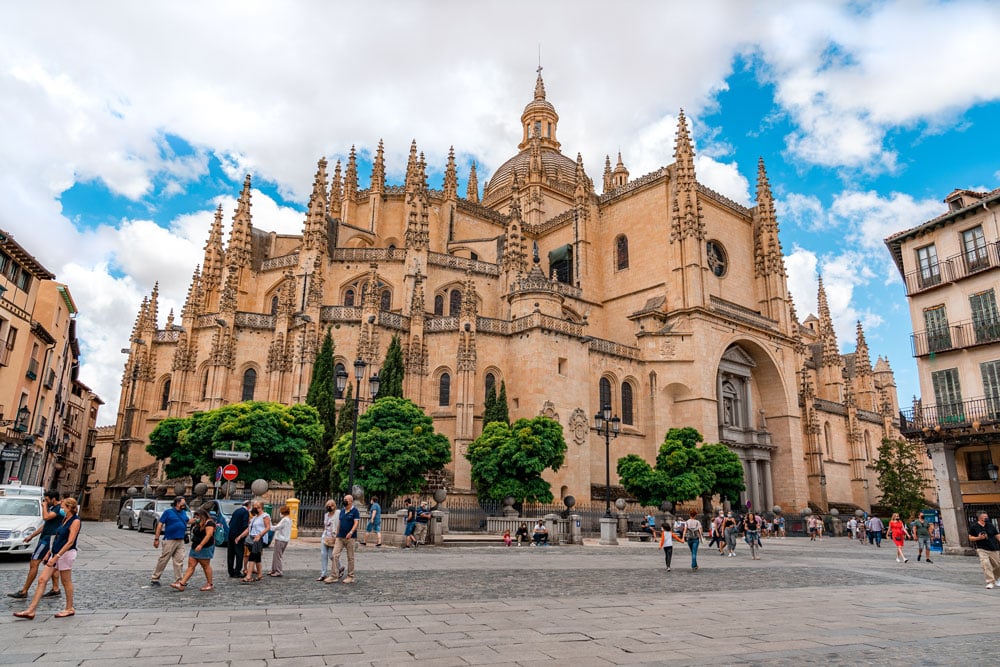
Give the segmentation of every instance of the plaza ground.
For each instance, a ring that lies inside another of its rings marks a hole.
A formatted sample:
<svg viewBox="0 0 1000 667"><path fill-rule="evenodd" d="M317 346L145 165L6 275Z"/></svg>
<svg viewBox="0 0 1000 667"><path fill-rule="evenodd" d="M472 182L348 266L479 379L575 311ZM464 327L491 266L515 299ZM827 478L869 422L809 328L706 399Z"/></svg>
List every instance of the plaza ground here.
<svg viewBox="0 0 1000 667"><path fill-rule="evenodd" d="M661 551L651 544L534 548L481 548L359 549L356 584L318 584L318 539L293 541L286 554L285 576L246 586L226 577L224 555L216 555L216 591L198 592L204 580L199 572L185 593L147 586L156 557L150 535L118 530L111 524L85 523L75 573L77 615L55 620L62 600L43 599L35 622L16 620L10 613L25 608L25 601L6 598L0 614L0 664L133 665L197 664L228 665L548 664L593 665L624 664L766 664L985 665L998 663L1000 590L986 590L977 558L935 556L933 565L916 561L914 547L908 543L909 564L897 564L890 544L877 549L852 543L844 538L765 540L762 561L751 561L744 543L735 559L702 548L698 572L691 572L687 547L676 547L672 571L666 573ZM26 561L0 560L0 591L15 591L23 581ZM163 582L173 579L169 566Z"/></svg>

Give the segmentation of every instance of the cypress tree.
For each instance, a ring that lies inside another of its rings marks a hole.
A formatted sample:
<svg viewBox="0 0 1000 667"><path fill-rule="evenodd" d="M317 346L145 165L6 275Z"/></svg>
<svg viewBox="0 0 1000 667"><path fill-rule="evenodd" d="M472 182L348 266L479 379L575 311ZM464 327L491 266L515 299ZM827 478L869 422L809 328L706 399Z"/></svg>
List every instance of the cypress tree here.
<svg viewBox="0 0 1000 667"><path fill-rule="evenodd" d="M309 451L316 464L299 484L299 490L310 492L329 492L330 463L329 451L334 441L337 423L335 398L336 394L334 356L334 345L329 328L325 335L319 352L314 362L313 373L306 399L306 403L317 409L324 431L322 439L310 447Z"/></svg>
<svg viewBox="0 0 1000 667"><path fill-rule="evenodd" d="M352 396L353 385L348 385L345 390L343 403L340 409L333 437L331 444L331 448L344 434L351 434L353 427L353 420L354 400ZM340 477L336 472L331 465L329 469L329 474L327 482L329 488L333 489L339 481ZM329 461L329 449L327 455Z"/></svg>
<svg viewBox="0 0 1000 667"><path fill-rule="evenodd" d="M505 382L502 381L498 398L496 410L497 417L494 421L501 421L507 424L510 424L509 412L507 399L507 395L505 386Z"/></svg>
<svg viewBox="0 0 1000 667"><path fill-rule="evenodd" d="M393 397L403 398L403 380L405 372L401 347L398 335L393 335L389 348L379 373L380 385L376 398Z"/></svg>
<svg viewBox="0 0 1000 667"><path fill-rule="evenodd" d="M484 404L483 421L483 427L497 420L496 410L497 404L497 397L495 384L491 384L487 390Z"/></svg>

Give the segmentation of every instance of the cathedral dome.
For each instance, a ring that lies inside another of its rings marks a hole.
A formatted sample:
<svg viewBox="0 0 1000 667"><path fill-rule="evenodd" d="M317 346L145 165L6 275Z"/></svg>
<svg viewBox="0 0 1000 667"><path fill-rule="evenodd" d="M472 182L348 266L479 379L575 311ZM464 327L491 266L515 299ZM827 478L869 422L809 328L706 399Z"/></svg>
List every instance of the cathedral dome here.
<svg viewBox="0 0 1000 667"><path fill-rule="evenodd" d="M489 181L484 191L483 198L485 205L489 200L501 198L509 192L515 171L519 181L522 185L529 181L529 170L532 157L530 149L526 149L509 159L498 167ZM573 159L550 147L539 146L543 178L550 183L557 182L571 184L575 183L576 163Z"/></svg>

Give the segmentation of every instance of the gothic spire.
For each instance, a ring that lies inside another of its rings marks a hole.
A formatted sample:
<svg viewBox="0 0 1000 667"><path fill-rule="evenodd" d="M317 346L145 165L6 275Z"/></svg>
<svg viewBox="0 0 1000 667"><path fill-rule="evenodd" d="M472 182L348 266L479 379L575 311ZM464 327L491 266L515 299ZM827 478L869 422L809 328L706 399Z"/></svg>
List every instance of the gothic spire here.
<svg viewBox="0 0 1000 667"><path fill-rule="evenodd" d="M321 158L318 162L317 171L314 180L314 187L308 205L303 234L303 245L306 250L316 249L325 254L327 246L327 229L326 216L327 212L326 171L326 158Z"/></svg>
<svg viewBox="0 0 1000 667"><path fill-rule="evenodd" d="M196 266L193 273L191 281L184 304L181 311L182 320L199 316L202 312L203 306L202 297L202 278L200 272L200 267Z"/></svg>
<svg viewBox="0 0 1000 667"><path fill-rule="evenodd" d="M331 181L328 210L330 215L335 218L340 218L342 213L342 180L341 163L339 158L335 165L334 174Z"/></svg>
<svg viewBox="0 0 1000 667"><path fill-rule="evenodd" d="M690 236L700 240L704 239L704 224L701 205L698 199L694 165L694 152L688 129L686 118L682 109L679 114L676 140L674 174L675 183L672 203L671 242Z"/></svg>
<svg viewBox="0 0 1000 667"><path fill-rule="evenodd" d="M542 69L540 65L537 71L537 76L534 94L534 100L545 100L546 96L545 88L544 83L541 73Z"/></svg>
<svg viewBox="0 0 1000 667"><path fill-rule="evenodd" d="M527 266L525 238L522 232L522 223L520 201L520 185L516 172L514 172L512 182L512 195L501 264L503 270L520 274L524 272Z"/></svg>
<svg viewBox="0 0 1000 667"><path fill-rule="evenodd" d="M856 325L856 342L855 365L855 372L857 376L871 374L872 370L869 348L868 348L860 319Z"/></svg>
<svg viewBox="0 0 1000 667"><path fill-rule="evenodd" d="M220 203L216 210L215 217L210 229L209 237L204 248L204 257L203 264L204 270L202 274L204 282L203 286L206 291L218 290L221 285L222 272L225 261L225 255L222 242L222 220L223 216L222 207Z"/></svg>
<svg viewBox="0 0 1000 667"><path fill-rule="evenodd" d="M755 275L759 277L774 274L784 276L785 272L783 253L778 234L778 228L773 198L765 168L763 157L759 158L756 192L757 205L754 212L754 235Z"/></svg>
<svg viewBox="0 0 1000 667"><path fill-rule="evenodd" d="M592 186L585 172L582 156L578 151L576 162L575 183L575 191L574 196L578 205L584 204Z"/></svg>
<svg viewBox="0 0 1000 667"><path fill-rule="evenodd" d="M466 199L471 202L479 203L478 184L476 168L476 163L472 162L470 169L469 177L467 186Z"/></svg>
<svg viewBox="0 0 1000 667"><path fill-rule="evenodd" d="M443 185L443 195L446 200L451 200L457 198L457 172L453 145L449 151Z"/></svg>
<svg viewBox="0 0 1000 667"><path fill-rule="evenodd" d="M819 332L823 350L822 361L824 365L838 365L841 361L825 289L823 283L822 276L818 277L818 287Z"/></svg>
<svg viewBox="0 0 1000 667"><path fill-rule="evenodd" d="M344 177L344 189L343 196L346 201L353 201L357 198L358 184L357 161L355 148L352 144Z"/></svg>
<svg viewBox="0 0 1000 667"><path fill-rule="evenodd" d="M610 192L613 188L612 172L610 160L610 156L606 155L603 177L603 192L606 193Z"/></svg>
<svg viewBox="0 0 1000 667"><path fill-rule="evenodd" d="M151 292L147 314L147 319L145 328L150 331L155 331L158 327L158 302L159 290L158 281L156 281Z"/></svg>
<svg viewBox="0 0 1000 667"><path fill-rule="evenodd" d="M382 194L385 189L385 174L384 151L383 140L380 139L372 165L372 169L370 183L370 189L372 193Z"/></svg>
<svg viewBox="0 0 1000 667"><path fill-rule="evenodd" d="M416 175L418 160L417 145L414 138L411 143L406 169L404 183L404 188L407 193L412 192L416 187Z"/></svg>
<svg viewBox="0 0 1000 667"><path fill-rule="evenodd" d="M249 266L251 256L252 240L251 191L251 177L247 173L244 182L235 213L226 253L227 264L231 267L238 267Z"/></svg>

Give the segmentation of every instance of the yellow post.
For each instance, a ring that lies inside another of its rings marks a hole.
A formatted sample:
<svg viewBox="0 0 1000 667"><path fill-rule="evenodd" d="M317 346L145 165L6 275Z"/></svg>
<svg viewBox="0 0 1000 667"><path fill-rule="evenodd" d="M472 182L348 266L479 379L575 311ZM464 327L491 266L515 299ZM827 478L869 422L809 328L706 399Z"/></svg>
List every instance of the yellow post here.
<svg viewBox="0 0 1000 667"><path fill-rule="evenodd" d="M288 498L285 502L289 509L290 517L292 521L291 536L292 539L296 539L298 535L299 510L300 500L294 497L292 498Z"/></svg>

